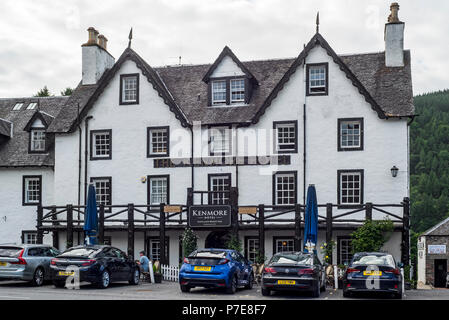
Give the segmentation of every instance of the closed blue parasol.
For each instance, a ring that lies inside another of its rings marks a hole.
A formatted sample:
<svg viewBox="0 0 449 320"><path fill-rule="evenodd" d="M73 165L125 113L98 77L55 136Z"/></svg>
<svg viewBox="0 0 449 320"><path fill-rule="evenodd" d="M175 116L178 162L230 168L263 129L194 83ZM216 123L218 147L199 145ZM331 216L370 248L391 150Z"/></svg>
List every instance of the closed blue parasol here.
<svg viewBox="0 0 449 320"><path fill-rule="evenodd" d="M316 192L315 186L311 184L308 188L307 193L307 199L305 213L305 222L304 241L305 251L310 252L309 249L316 253L316 249L315 249L317 241L318 225L318 208Z"/></svg>
<svg viewBox="0 0 449 320"><path fill-rule="evenodd" d="M86 210L85 215L84 232L85 230L85 244L90 245L97 244L98 221L97 212L96 194L94 185L91 183L89 186L88 193Z"/></svg>

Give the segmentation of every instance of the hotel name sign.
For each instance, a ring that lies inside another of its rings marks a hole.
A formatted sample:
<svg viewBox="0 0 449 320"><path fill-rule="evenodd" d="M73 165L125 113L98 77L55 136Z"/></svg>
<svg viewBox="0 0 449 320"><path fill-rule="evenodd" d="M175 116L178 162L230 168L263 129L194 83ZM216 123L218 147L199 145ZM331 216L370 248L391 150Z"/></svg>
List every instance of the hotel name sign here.
<svg viewBox="0 0 449 320"><path fill-rule="evenodd" d="M196 206L190 206L188 214L188 225L195 228L202 227L231 227L231 205L198 205Z"/></svg>

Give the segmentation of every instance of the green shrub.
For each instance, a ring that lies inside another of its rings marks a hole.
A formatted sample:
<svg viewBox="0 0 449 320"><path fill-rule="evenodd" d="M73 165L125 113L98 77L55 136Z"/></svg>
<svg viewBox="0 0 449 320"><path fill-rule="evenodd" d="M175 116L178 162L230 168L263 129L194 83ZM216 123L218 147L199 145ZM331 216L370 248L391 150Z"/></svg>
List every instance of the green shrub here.
<svg viewBox="0 0 449 320"><path fill-rule="evenodd" d="M242 252L242 245L241 241L234 235L231 235L230 239L226 242L226 248L232 250L239 251L237 252Z"/></svg>
<svg viewBox="0 0 449 320"><path fill-rule="evenodd" d="M184 257L188 257L191 253L197 249L197 241L198 237L188 226L183 233L182 236L182 243L183 253Z"/></svg>
<svg viewBox="0 0 449 320"><path fill-rule="evenodd" d="M393 222L388 219L377 221L367 220L364 224L351 234L352 240L352 253L360 252L364 252L379 251L385 243L389 238L394 228Z"/></svg>

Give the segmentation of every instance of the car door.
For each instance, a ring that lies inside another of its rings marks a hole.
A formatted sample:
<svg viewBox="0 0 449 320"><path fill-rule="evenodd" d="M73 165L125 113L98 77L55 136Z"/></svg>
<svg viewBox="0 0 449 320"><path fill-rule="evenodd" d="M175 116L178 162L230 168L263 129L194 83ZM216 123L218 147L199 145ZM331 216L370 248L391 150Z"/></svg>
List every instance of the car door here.
<svg viewBox="0 0 449 320"><path fill-rule="evenodd" d="M318 274L318 279L320 283L320 287L322 286L325 280L325 274L323 266L320 261L316 255L314 255L314 263L316 270L317 268Z"/></svg>
<svg viewBox="0 0 449 320"><path fill-rule="evenodd" d="M50 263L52 259L53 259L55 255L54 254L50 247L42 247L41 250L40 254L42 255L42 265L44 268L44 277L46 280L50 279Z"/></svg>
<svg viewBox="0 0 449 320"><path fill-rule="evenodd" d="M36 268L44 264L43 249L44 248L38 247L29 247L27 251L26 261L27 263L26 268L29 273L34 275Z"/></svg>
<svg viewBox="0 0 449 320"><path fill-rule="evenodd" d="M121 281L128 280L129 268L127 265L126 255L120 250L116 248L112 248L111 250L113 251L116 257L115 263L116 263L117 276L117 280Z"/></svg>
<svg viewBox="0 0 449 320"><path fill-rule="evenodd" d="M116 281L120 280L120 277L118 267L118 258L112 248L105 248L102 252L97 255L102 257L103 258L105 267L109 270L110 276L111 281Z"/></svg>
<svg viewBox="0 0 449 320"><path fill-rule="evenodd" d="M241 258L241 254L240 256L238 252L233 252L233 260L235 260L236 271L239 285L244 281L244 268L243 261Z"/></svg>
<svg viewBox="0 0 449 320"><path fill-rule="evenodd" d="M241 260L242 268L242 280L247 284L249 279L250 273L251 275L252 268L248 260L240 253L238 253L239 259Z"/></svg>

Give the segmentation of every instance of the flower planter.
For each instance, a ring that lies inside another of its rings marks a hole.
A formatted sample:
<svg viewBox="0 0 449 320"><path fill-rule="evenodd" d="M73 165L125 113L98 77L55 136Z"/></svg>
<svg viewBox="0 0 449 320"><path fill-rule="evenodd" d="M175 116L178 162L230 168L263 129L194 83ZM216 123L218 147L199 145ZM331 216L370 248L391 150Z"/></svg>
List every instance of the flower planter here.
<svg viewBox="0 0 449 320"><path fill-rule="evenodd" d="M162 283L162 281L163 275L160 273L154 273L154 277L155 283Z"/></svg>

